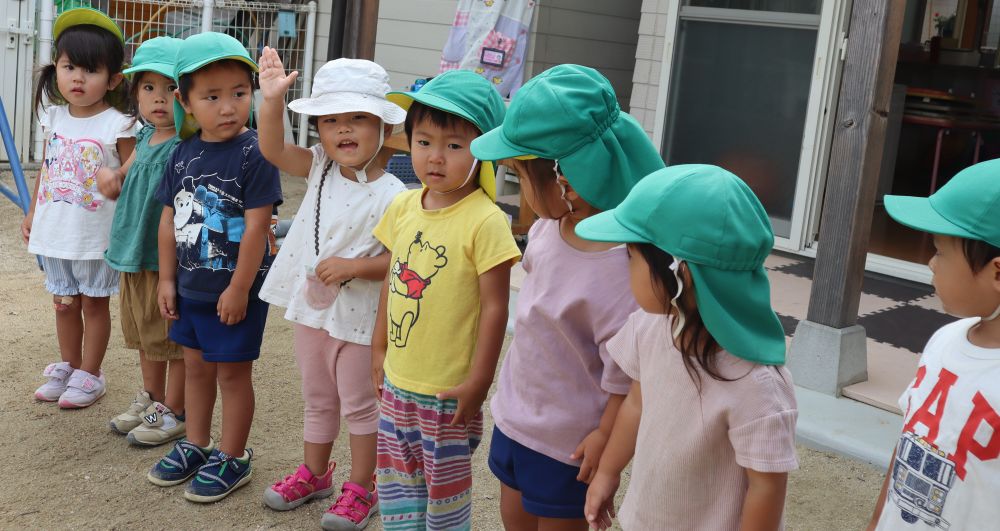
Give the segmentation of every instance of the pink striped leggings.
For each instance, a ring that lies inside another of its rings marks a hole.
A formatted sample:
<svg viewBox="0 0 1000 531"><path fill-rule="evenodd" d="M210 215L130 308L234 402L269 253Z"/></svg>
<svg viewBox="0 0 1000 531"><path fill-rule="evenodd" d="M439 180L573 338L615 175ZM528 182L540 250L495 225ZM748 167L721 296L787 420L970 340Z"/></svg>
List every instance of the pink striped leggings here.
<svg viewBox="0 0 1000 531"><path fill-rule="evenodd" d="M379 416L378 405L371 382L371 347L335 339L324 330L296 324L294 331L294 348L302 379L302 393L305 404L304 411L304 441L312 443L329 443L336 439L340 430L340 416L345 416L350 434L367 435L377 432Z"/></svg>

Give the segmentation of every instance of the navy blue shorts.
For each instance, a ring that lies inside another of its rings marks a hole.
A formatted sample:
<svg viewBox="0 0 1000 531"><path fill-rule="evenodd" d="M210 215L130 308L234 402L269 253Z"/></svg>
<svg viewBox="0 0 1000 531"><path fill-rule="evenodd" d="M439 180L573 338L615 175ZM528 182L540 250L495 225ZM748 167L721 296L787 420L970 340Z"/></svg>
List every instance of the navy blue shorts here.
<svg viewBox="0 0 1000 531"><path fill-rule="evenodd" d="M575 519L584 518L584 508L588 485L576 479L581 468L558 461L524 446L506 436L498 428L494 427L488 460L489 467L496 477L507 486L521 492L523 506L526 512L539 517Z"/></svg>
<svg viewBox="0 0 1000 531"><path fill-rule="evenodd" d="M252 296L248 302L245 319L234 325L221 324L217 311L217 302L203 301L177 296L177 307L179 319L170 326L169 338L181 346L202 351L203 359L207 362L241 362L257 360L259 356L269 304Z"/></svg>

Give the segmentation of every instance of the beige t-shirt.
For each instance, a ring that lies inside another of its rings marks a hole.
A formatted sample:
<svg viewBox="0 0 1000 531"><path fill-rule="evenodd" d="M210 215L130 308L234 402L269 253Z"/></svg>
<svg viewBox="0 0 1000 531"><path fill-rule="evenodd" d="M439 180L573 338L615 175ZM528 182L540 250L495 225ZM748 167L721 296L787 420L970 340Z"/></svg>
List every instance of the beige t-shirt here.
<svg viewBox="0 0 1000 531"><path fill-rule="evenodd" d="M617 335L608 342L608 351L625 373L642 384L642 411L630 483L619 517L624 530L698 530L715 531L737 529L748 484L744 468L765 472L787 472L798 467L794 440L797 411L791 376L785 368L760 365L736 357L724 351L717 355L717 372L733 381L717 381L700 369L701 393L685 368L681 355L671 341L669 317L638 311L633 313Z"/></svg>

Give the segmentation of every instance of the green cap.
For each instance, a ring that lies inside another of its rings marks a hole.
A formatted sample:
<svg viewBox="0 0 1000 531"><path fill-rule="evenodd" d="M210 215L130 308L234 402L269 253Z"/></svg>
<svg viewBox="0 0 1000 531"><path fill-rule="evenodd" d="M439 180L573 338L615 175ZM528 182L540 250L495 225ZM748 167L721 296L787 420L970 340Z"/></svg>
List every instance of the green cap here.
<svg viewBox="0 0 1000 531"><path fill-rule="evenodd" d="M597 241L653 244L678 259L686 261L693 279L698 311L709 332L722 347L735 356L760 364L781 365L785 362L785 339L782 326L771 306L769 282L763 265L773 246L773 234L768 216L758 199L744 182L728 171L712 165L676 165L654 172L640 181L618 207L583 220L575 229L581 238Z"/></svg>
<svg viewBox="0 0 1000 531"><path fill-rule="evenodd" d="M183 75L192 73L214 62L230 59L243 62L250 66L253 72L259 72L259 67L252 59L244 46L236 39L226 34L215 32L205 32L187 37L178 47L174 69L173 78L177 80ZM197 123L191 115L186 114L179 102L175 100L174 105L175 128L180 138L187 138L199 129Z"/></svg>
<svg viewBox="0 0 1000 531"><path fill-rule="evenodd" d="M621 111L611 83L595 69L578 65L564 64L549 69L528 81L514 96L502 126L487 133L473 142L472 151L476 157L485 160L539 157L558 161L560 169L572 186L586 202L602 210L608 210L618 205L641 178L663 167L665 163L636 119Z"/></svg>
<svg viewBox="0 0 1000 531"><path fill-rule="evenodd" d="M183 41L179 39L170 37L156 37L145 41L139 46L133 57L133 63L131 67L123 70L123 74L131 74L148 71L157 73L171 79L175 79L175 66L177 53Z"/></svg>
<svg viewBox="0 0 1000 531"><path fill-rule="evenodd" d="M58 40L59 36L68 28L81 25L91 25L99 27L111 33L124 43L124 36L122 31L119 27L108 15L101 11L90 8L82 7L67 10L61 13L53 23L52 32L53 41Z"/></svg>
<svg viewBox="0 0 1000 531"><path fill-rule="evenodd" d="M888 195L884 197L886 210L891 217L903 225L926 232L982 241L1000 248L1000 158L976 164L962 170L930 197L893 196Z"/></svg>
<svg viewBox="0 0 1000 531"><path fill-rule="evenodd" d="M484 133L500 125L504 118L505 106L502 98L491 82L473 72L465 70L452 70L435 77L416 92L389 92L386 99L408 111L414 101L460 117L471 123ZM488 161L496 159L481 159L479 182L480 186L491 199L495 199L496 193L495 170L494 164Z"/></svg>

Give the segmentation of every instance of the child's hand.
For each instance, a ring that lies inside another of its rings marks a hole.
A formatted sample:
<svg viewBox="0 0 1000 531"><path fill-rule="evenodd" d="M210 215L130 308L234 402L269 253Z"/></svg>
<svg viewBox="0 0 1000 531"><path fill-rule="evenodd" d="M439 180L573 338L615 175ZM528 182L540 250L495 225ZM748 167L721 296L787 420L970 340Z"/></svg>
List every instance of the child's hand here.
<svg viewBox="0 0 1000 531"><path fill-rule="evenodd" d="M598 471L594 476L587 491L584 514L591 527L595 529L606 529L611 527L612 520L615 516L614 497L620 482L620 476Z"/></svg>
<svg viewBox="0 0 1000 531"><path fill-rule="evenodd" d="M96 174L98 189L102 195L109 199L113 200L117 199L120 195L124 178L118 175L118 172L105 167L101 167Z"/></svg>
<svg viewBox="0 0 1000 531"><path fill-rule="evenodd" d="M283 100L287 92L298 76L298 72L294 71L286 76L280 57L275 49L265 46L259 59L259 69L258 79L262 97L271 100Z"/></svg>
<svg viewBox="0 0 1000 531"><path fill-rule="evenodd" d="M176 307L176 289L175 282L161 279L158 284L157 302L162 318L166 320L177 320L179 317Z"/></svg>
<svg viewBox="0 0 1000 531"><path fill-rule="evenodd" d="M371 376L374 390L377 399L381 404L383 390L384 376L384 362L386 355L385 351L383 350L372 348L372 365Z"/></svg>
<svg viewBox="0 0 1000 531"><path fill-rule="evenodd" d="M440 400L453 399L458 399L458 404L451 425L455 425L463 423L468 425L479 412L485 399L492 381L477 381L473 378L469 378L457 386L448 390L437 394L436 398Z"/></svg>
<svg viewBox="0 0 1000 531"><path fill-rule="evenodd" d="M328 286L341 285L356 277L354 265L355 260L342 258L334 256L325 259L318 263L315 269L316 277Z"/></svg>
<svg viewBox="0 0 1000 531"><path fill-rule="evenodd" d="M597 466L609 438L599 429L595 429L589 434L582 441L571 455L571 459L582 460L579 473L576 479L584 483L590 484L597 471Z"/></svg>
<svg viewBox="0 0 1000 531"><path fill-rule="evenodd" d="M235 325L242 321L246 316L246 310L249 296L248 292L229 285L220 296L217 305L217 313L221 323L228 325Z"/></svg>
<svg viewBox="0 0 1000 531"><path fill-rule="evenodd" d="M25 244L29 243L30 235L31 230L33 222L33 211L29 211L23 220L20 227L21 231L22 238Z"/></svg>

